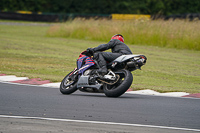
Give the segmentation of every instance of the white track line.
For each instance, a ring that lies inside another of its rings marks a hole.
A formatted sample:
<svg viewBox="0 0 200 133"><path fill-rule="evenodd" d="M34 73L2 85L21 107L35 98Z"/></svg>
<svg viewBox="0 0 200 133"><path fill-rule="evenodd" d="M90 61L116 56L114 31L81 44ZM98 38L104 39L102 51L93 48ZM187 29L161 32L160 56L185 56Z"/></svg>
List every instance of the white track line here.
<svg viewBox="0 0 200 133"><path fill-rule="evenodd" d="M23 86L27 86L40 87L46 87L44 86L38 85L26 84L16 83L4 81L0 81L0 83L10 84Z"/></svg>
<svg viewBox="0 0 200 133"><path fill-rule="evenodd" d="M84 123L99 124L115 125L127 126L140 127L147 127L152 128L167 129L176 130L189 131L200 132L200 129L191 129L187 128L171 127L162 126L150 125L135 124L123 123L108 122L94 121L88 121L80 120L64 119L51 118L35 117L19 116L12 116L4 115L0 115L0 118L10 118L25 119L29 119L44 120L55 121L70 122Z"/></svg>
<svg viewBox="0 0 200 133"><path fill-rule="evenodd" d="M8 81L6 82L11 81L23 80L27 80L29 78L27 77L17 77L14 75L10 75L6 76L0 76L0 81Z"/></svg>

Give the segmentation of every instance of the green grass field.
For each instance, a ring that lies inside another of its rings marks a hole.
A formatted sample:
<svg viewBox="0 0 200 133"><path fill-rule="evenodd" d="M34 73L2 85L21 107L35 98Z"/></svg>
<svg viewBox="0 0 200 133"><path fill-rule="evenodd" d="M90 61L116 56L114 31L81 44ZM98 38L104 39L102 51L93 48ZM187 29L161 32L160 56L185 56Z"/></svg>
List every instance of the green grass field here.
<svg viewBox="0 0 200 133"><path fill-rule="evenodd" d="M30 78L40 78L44 80L48 79L54 82L60 82L68 72L70 72L76 65L76 60L81 52L89 47L94 47L100 44L105 43L110 40L104 41L98 41L83 39L77 39L58 37L49 37L49 30L53 30L49 26L5 25L0 25L0 73L11 74L19 76L26 76ZM131 49L134 54L142 54L146 55L148 59L147 64L143 67L141 71L139 70L133 72L134 80L132 86L132 90L149 89L155 90L161 92L171 92L180 91L192 93L200 93L200 52L196 50L192 50L176 49L153 46L141 45L137 44L131 45L127 43Z"/></svg>
<svg viewBox="0 0 200 133"><path fill-rule="evenodd" d="M48 35L53 37L57 36L58 37L74 38L79 39L99 41L105 41L109 40L111 35L118 33L120 33L125 36L126 43L131 44L140 44L150 46L157 46L170 48L185 49L196 50L200 50L200 21L192 21L194 22L180 20L174 21L165 21L161 20L153 21L148 20L144 21L140 20L122 21L100 20L99 21L91 20L84 20L86 21L78 20L70 21L59 25L53 26L48 30Z"/></svg>

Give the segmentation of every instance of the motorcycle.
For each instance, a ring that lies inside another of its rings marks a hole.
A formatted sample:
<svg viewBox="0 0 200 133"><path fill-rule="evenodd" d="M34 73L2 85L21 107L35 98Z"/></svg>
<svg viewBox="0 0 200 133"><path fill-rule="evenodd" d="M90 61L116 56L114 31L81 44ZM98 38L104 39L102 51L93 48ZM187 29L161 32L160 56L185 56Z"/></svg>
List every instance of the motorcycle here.
<svg viewBox="0 0 200 133"><path fill-rule="evenodd" d="M133 77L131 71L133 71L139 69L141 70L141 67L146 64L147 59L146 56L142 55L122 55L117 58L113 61L107 63L108 72L105 76L100 75L97 71L99 68L98 62L94 60L90 54L86 51L83 51L77 60L77 68L76 68L68 74L65 76L60 85L60 92L63 94L71 94L78 90L82 92L99 93L103 93L108 97L118 97L122 95L128 90L132 83L133 79Z"/></svg>

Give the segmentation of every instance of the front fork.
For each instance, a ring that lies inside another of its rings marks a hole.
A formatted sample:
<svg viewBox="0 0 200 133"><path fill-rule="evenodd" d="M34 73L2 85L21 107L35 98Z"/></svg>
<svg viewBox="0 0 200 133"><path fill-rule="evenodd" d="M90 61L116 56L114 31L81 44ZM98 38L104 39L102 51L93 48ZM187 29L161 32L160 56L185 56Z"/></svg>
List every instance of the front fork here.
<svg viewBox="0 0 200 133"><path fill-rule="evenodd" d="M77 78L78 74L78 69L76 68L70 73L69 78L69 80L73 80L73 81Z"/></svg>

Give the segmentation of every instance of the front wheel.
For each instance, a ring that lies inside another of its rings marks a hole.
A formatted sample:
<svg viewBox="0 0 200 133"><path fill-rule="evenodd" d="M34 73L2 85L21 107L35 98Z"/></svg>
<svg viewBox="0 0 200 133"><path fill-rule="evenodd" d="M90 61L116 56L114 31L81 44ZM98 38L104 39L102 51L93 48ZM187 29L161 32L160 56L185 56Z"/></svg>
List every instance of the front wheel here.
<svg viewBox="0 0 200 133"><path fill-rule="evenodd" d="M70 94L74 92L78 89L77 86L77 80L78 82L77 77L79 75L73 74L75 72L73 71L71 72L66 76L65 77L62 81L60 85L60 92L63 94Z"/></svg>
<svg viewBox="0 0 200 133"><path fill-rule="evenodd" d="M115 72L114 73L119 75L120 77L118 81L118 82L113 85L106 84L106 82L103 86L103 89L106 96L109 97L118 97L125 93L128 90L132 83L133 79L133 77L130 71L123 69Z"/></svg>

